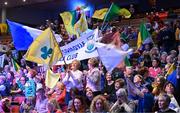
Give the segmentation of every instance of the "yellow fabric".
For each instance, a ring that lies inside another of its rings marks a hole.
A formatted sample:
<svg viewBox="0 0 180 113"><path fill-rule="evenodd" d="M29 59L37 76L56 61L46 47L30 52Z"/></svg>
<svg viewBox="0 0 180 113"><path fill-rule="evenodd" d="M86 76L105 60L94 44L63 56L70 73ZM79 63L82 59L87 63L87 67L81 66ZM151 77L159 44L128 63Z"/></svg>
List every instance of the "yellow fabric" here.
<svg viewBox="0 0 180 113"><path fill-rule="evenodd" d="M45 85L49 88L54 88L56 85L60 77L61 76L57 73L53 73L49 68L46 73Z"/></svg>
<svg viewBox="0 0 180 113"><path fill-rule="evenodd" d="M171 63L170 69L169 67L168 71L165 76L167 76L171 74L172 74L172 73L175 69L176 68L174 62L172 65Z"/></svg>
<svg viewBox="0 0 180 113"><path fill-rule="evenodd" d="M5 34L7 33L8 29L7 24L3 23L0 23L0 33Z"/></svg>
<svg viewBox="0 0 180 113"><path fill-rule="evenodd" d="M103 20L108 10L108 8L102 8L104 9L97 10L95 11L92 17L93 18L99 19Z"/></svg>
<svg viewBox="0 0 180 113"><path fill-rule="evenodd" d="M44 66L52 67L52 65L54 65L62 56L62 54L57 42L50 28L47 28L44 32L37 37L30 46L28 50L25 55L26 60L31 61L36 63L46 65Z"/></svg>
<svg viewBox="0 0 180 113"><path fill-rule="evenodd" d="M125 18L130 18L131 16L131 15L130 11L125 8L121 8L123 9L120 9L119 13L121 13L119 14Z"/></svg>
<svg viewBox="0 0 180 113"><path fill-rule="evenodd" d="M88 26L85 14L83 11L80 18L74 26L74 28L78 34L78 38L79 37L81 33L85 32L88 28Z"/></svg>
<svg viewBox="0 0 180 113"><path fill-rule="evenodd" d="M178 28L176 28L175 37L176 37L176 41L180 40L180 29Z"/></svg>
<svg viewBox="0 0 180 113"><path fill-rule="evenodd" d="M139 31L138 35L137 46L137 48L140 48L142 44L141 33Z"/></svg>
<svg viewBox="0 0 180 113"><path fill-rule="evenodd" d="M65 26L67 32L71 35L72 35L76 34L76 30L75 32L73 25L72 27L72 20L73 18L71 13L69 12L62 12L64 13L60 13L60 17L61 16Z"/></svg>

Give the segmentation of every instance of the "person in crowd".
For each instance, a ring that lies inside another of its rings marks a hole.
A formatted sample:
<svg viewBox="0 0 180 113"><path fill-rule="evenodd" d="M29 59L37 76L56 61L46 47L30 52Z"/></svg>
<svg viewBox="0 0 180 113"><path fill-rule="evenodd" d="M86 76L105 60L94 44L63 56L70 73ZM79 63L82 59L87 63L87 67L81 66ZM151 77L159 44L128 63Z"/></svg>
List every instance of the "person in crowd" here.
<svg viewBox="0 0 180 113"><path fill-rule="evenodd" d="M76 88L71 88L70 93L70 97L71 95L72 100L69 101L68 106L68 110L71 108L73 103L73 98L74 100L75 96L79 95L79 90ZM81 95L83 96L82 93Z"/></svg>
<svg viewBox="0 0 180 113"><path fill-rule="evenodd" d="M149 68L149 73L150 77L156 78L159 74L161 74L160 62L158 58L154 58L152 61L152 67Z"/></svg>
<svg viewBox="0 0 180 113"><path fill-rule="evenodd" d="M61 107L64 112L66 109L65 98L66 94L66 90L65 86L62 82L58 82L56 85L54 93L53 93L49 99L53 99L52 98L56 99L56 100Z"/></svg>
<svg viewBox="0 0 180 113"><path fill-rule="evenodd" d="M170 82L169 81L165 83L164 88L165 93L169 96L171 100L169 106L169 108L177 112L177 113L180 112L180 107L176 99L176 96L174 95L175 93L175 89L174 85Z"/></svg>
<svg viewBox="0 0 180 113"><path fill-rule="evenodd" d="M160 59L161 65L161 67L165 67L166 63L166 59L168 55L167 52L162 52L161 55Z"/></svg>
<svg viewBox="0 0 180 113"><path fill-rule="evenodd" d="M161 93L158 98L158 104L159 110L154 113L177 113L175 111L169 108L169 105L171 101L170 97L166 94L165 93Z"/></svg>
<svg viewBox="0 0 180 113"><path fill-rule="evenodd" d="M35 98L29 97L27 98L25 98L25 99L20 106L20 113L29 113L33 111L34 109L34 104L35 106L34 99Z"/></svg>
<svg viewBox="0 0 180 113"><path fill-rule="evenodd" d="M94 97L94 99L93 99L91 104L90 107L90 112L93 113L97 112L98 113L105 113L109 112L110 109L107 101L102 95L96 95L98 96Z"/></svg>
<svg viewBox="0 0 180 113"><path fill-rule="evenodd" d="M88 107L90 106L92 101L94 97L93 93L91 89L87 87L85 90L86 93L85 100Z"/></svg>
<svg viewBox="0 0 180 113"><path fill-rule="evenodd" d="M104 96L106 96L106 99L110 101L112 101L112 96L115 90L115 89L114 85L115 87L114 82L112 79L111 74L107 72L106 75L106 82L104 90Z"/></svg>
<svg viewBox="0 0 180 113"><path fill-rule="evenodd" d="M151 67L152 66L151 57L149 53L150 52L143 52L142 58L141 56L140 58L141 62L140 60L142 66L149 67Z"/></svg>
<svg viewBox="0 0 180 113"><path fill-rule="evenodd" d="M22 76L18 81L17 83L18 87L18 89L16 90L11 90L11 94L13 94L15 96L19 95L24 96L25 94L25 87L26 81L27 81L25 76Z"/></svg>
<svg viewBox="0 0 180 113"><path fill-rule="evenodd" d="M48 111L47 113L63 113L61 110L59 105L57 101L55 100L57 99L52 99L50 100L49 100L47 105Z"/></svg>
<svg viewBox="0 0 180 113"><path fill-rule="evenodd" d="M101 76L100 72L98 68L99 62L98 64L98 59L96 58L90 58L88 61L88 67L89 69L87 73L85 70L84 74L86 78L86 87L88 87L93 91L93 95L95 96L99 94L101 94Z"/></svg>
<svg viewBox="0 0 180 113"><path fill-rule="evenodd" d="M170 64L174 63L173 62L173 57L170 55L169 54L166 58L166 61L167 65Z"/></svg>
<svg viewBox="0 0 180 113"><path fill-rule="evenodd" d="M163 88L166 81L166 79L162 76L157 76L159 77L155 78L154 82L152 83L153 91L152 92L155 97L155 99L156 101L158 96L162 91L163 93Z"/></svg>
<svg viewBox="0 0 180 113"><path fill-rule="evenodd" d="M34 112L41 113L47 113L48 109L47 106L48 103L48 99L45 94L45 90L42 88L44 87L37 89L36 94L36 102Z"/></svg>
<svg viewBox="0 0 180 113"><path fill-rule="evenodd" d="M34 70L30 69L27 75L28 79L28 81L26 81L25 86L25 97L35 97L36 95L36 84L34 80L32 79L36 76L37 72Z"/></svg>
<svg viewBox="0 0 180 113"><path fill-rule="evenodd" d="M121 88L116 92L117 100L114 104L110 109L110 112L114 113L118 113L123 112L132 113L135 109L135 103L132 101L128 100L128 96L126 90L127 89Z"/></svg>
<svg viewBox="0 0 180 113"><path fill-rule="evenodd" d="M74 113L78 112L76 113L82 113L86 112L86 104L82 96L75 96L74 100L73 98L73 103L71 108L70 111L70 112Z"/></svg>
<svg viewBox="0 0 180 113"><path fill-rule="evenodd" d="M66 88L66 101L65 99L67 106L70 100L71 100L70 93L70 89L75 87L79 89L79 93L81 93L82 95L84 86L83 83L83 74L79 69L81 65L80 61L76 60L74 60L71 65L71 68L69 69L67 69L66 75L63 79L62 82L65 84Z"/></svg>
<svg viewBox="0 0 180 113"><path fill-rule="evenodd" d="M154 80L155 79L149 76L149 71L147 67L141 67L138 72L139 74L143 76L143 81L144 79L145 84L149 84L147 83L151 84Z"/></svg>
<svg viewBox="0 0 180 113"><path fill-rule="evenodd" d="M150 51L150 53L151 59L158 58L159 58L160 54L159 49L157 47L153 47Z"/></svg>
<svg viewBox="0 0 180 113"><path fill-rule="evenodd" d="M8 96L7 87L5 84L6 78L5 76L1 75L0 76L0 95L3 97Z"/></svg>

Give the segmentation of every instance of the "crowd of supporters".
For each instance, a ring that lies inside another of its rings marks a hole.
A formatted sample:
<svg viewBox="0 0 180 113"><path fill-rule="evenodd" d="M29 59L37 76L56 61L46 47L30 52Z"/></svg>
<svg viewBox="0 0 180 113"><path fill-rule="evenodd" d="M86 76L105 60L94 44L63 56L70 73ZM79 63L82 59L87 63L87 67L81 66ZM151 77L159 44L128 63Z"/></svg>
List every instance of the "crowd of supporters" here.
<svg viewBox="0 0 180 113"><path fill-rule="evenodd" d="M8 112L13 111L23 113L51 113L72 112L85 113L83 112L101 113L110 112L115 113L126 112L130 113L135 112L141 113L146 112L175 112L179 113L180 109L179 104L180 100L179 93L180 87L179 83L180 75L179 69L180 57L180 47L179 43L180 37L180 20L167 21L165 22L155 17L147 22L146 25L153 39L153 43L143 45L141 49L128 56L131 66L123 65L114 69L111 73L107 72L99 58L92 58L82 61L74 60L71 64L63 66L55 66L53 69L54 72L59 73L60 78L55 87L51 89L45 86L45 72L44 68L28 62L22 58L19 63L21 68L15 71L11 62L10 63L11 55L7 55L5 65L0 75L0 94L1 98L0 103L0 112ZM127 51L130 47L129 42L134 39L137 39L138 35L138 29L133 26L122 27L120 26L109 26L102 33L103 36L117 31L121 34L120 39L120 50ZM56 33L60 33L63 38L63 43L61 45L71 42L77 38L75 37L69 37L62 23L60 26L57 20L53 23L48 20L47 22L47 26L41 26L40 29L44 30L45 28L50 26ZM172 66L174 66L172 73L168 73ZM170 74L174 74L172 79L168 79Z"/></svg>

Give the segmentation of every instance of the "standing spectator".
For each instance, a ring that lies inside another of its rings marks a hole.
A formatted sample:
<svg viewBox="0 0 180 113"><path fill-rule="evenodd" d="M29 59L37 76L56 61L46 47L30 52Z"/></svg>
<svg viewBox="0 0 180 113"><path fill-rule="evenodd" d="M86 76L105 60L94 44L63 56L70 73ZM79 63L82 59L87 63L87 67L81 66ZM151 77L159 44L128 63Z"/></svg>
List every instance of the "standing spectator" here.
<svg viewBox="0 0 180 113"><path fill-rule="evenodd" d="M33 79L35 76L37 72L36 71L31 69L31 71L30 69L27 75L27 76L29 80L26 82L25 87L25 96L28 97L35 97L36 93L36 84L34 80Z"/></svg>
<svg viewBox="0 0 180 113"><path fill-rule="evenodd" d="M134 18L134 16L135 10L133 4L130 4L130 6L129 10L131 14L131 17Z"/></svg>
<svg viewBox="0 0 180 113"><path fill-rule="evenodd" d="M74 60L71 65L71 69L69 71L68 69L66 75L63 79L62 82L65 84L66 88L66 101L65 99L67 106L70 100L71 100L70 93L70 89L75 87L78 88L80 93L82 94L83 92L83 86L84 88L83 83L83 73L79 70L80 66L81 66L80 61L76 60Z"/></svg>
<svg viewBox="0 0 180 113"><path fill-rule="evenodd" d="M106 84L104 90L104 95L105 95L107 100L112 101L112 96L115 90L114 83L114 82L111 77L111 74L107 72L106 75Z"/></svg>
<svg viewBox="0 0 180 113"><path fill-rule="evenodd" d="M84 72L84 73L86 77L86 87L88 87L93 91L93 95L95 96L99 94L101 94L101 74L99 69L98 68L99 63L98 62L97 58L92 58L88 60L88 68L89 68L88 72Z"/></svg>

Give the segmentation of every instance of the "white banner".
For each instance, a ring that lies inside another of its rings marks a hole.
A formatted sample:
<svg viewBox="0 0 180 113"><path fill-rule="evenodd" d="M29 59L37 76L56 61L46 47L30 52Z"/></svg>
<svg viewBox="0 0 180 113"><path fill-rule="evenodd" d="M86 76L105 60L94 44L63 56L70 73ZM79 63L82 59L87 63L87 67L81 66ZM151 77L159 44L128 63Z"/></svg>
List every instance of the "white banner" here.
<svg viewBox="0 0 180 113"><path fill-rule="evenodd" d="M68 64L72 62L72 61L76 59L78 60L82 60L94 57L97 57L98 55L96 48L94 44L95 41L93 40L97 39L97 38L94 31L97 31L95 30L93 31L88 32L90 33L85 34L81 37L70 43L62 47L60 47L63 54L63 58L59 59L61 60L57 62L57 65L63 65L64 63L64 59L66 63L67 64Z"/></svg>
<svg viewBox="0 0 180 113"><path fill-rule="evenodd" d="M5 56L5 54L4 54L0 56L0 67L3 68Z"/></svg>

